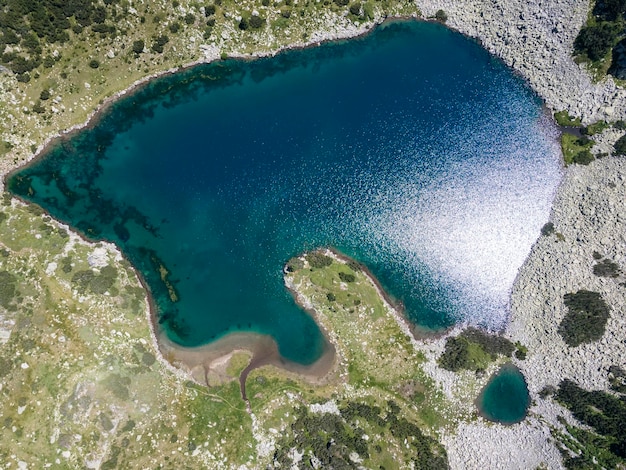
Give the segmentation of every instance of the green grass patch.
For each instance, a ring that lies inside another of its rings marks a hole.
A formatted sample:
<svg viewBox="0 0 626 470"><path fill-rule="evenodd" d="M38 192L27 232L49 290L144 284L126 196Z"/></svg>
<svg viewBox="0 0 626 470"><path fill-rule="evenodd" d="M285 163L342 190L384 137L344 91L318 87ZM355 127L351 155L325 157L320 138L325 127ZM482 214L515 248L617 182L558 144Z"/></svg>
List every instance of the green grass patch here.
<svg viewBox="0 0 626 470"><path fill-rule="evenodd" d="M588 160L590 155L592 161L594 156L591 156L590 151L593 146L593 141L585 136L580 137L567 133L563 133L561 137L561 146L565 164L582 163Z"/></svg>
<svg viewBox="0 0 626 470"><path fill-rule="evenodd" d="M566 110L562 110L554 113L554 118L559 126L570 127L581 127L582 125L581 119L577 117L573 119Z"/></svg>
<svg viewBox="0 0 626 470"><path fill-rule="evenodd" d="M584 132L586 135L590 135L590 136L602 133L607 128L611 127L611 124L607 122L602 120L603 121L598 121L584 128Z"/></svg>

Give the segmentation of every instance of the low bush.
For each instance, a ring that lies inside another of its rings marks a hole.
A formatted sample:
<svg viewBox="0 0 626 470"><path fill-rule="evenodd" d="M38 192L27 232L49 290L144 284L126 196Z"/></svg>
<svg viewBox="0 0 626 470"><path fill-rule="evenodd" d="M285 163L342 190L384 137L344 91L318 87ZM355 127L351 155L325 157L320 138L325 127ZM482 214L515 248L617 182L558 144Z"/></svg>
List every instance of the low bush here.
<svg viewBox="0 0 626 470"><path fill-rule="evenodd" d="M583 150L576 153L576 154L573 158L573 163L584 165L587 165L591 163L591 162L596 159L594 157L589 150Z"/></svg>
<svg viewBox="0 0 626 470"><path fill-rule="evenodd" d="M554 118L559 126L568 127L581 127L582 123L580 118L572 118L566 110L562 110L554 113Z"/></svg>
<svg viewBox="0 0 626 470"><path fill-rule="evenodd" d="M575 293L569 293L564 295L564 303L569 310L559 326L558 331L565 343L572 347L580 346L580 344L593 342L599 340L604 333L607 321L609 317L609 308L599 293L585 290L581 290Z"/></svg>
<svg viewBox="0 0 626 470"><path fill-rule="evenodd" d="M435 14L435 19L440 22L443 23L445 23L446 22L448 18L446 13L444 12L446 11L439 9Z"/></svg>
<svg viewBox="0 0 626 470"><path fill-rule="evenodd" d="M541 229L541 234L544 236L548 236L555 232L554 224L551 222L547 222Z"/></svg>
<svg viewBox="0 0 626 470"><path fill-rule="evenodd" d="M476 328L468 328L456 337L451 337L447 339L444 351L439 359L439 363L442 368L456 372L463 369L478 371L482 370L499 355L510 357L516 349L515 345L507 339L497 335L490 335Z"/></svg>
<svg viewBox="0 0 626 470"><path fill-rule="evenodd" d="M289 260L286 265L286 271L289 272L294 272L299 270L303 268L304 264L303 260L297 257L294 257Z"/></svg>
<svg viewBox="0 0 626 470"><path fill-rule="evenodd" d="M626 372L623 368L616 365L609 366L609 382L612 390L617 393L622 394L626 394Z"/></svg>
<svg viewBox="0 0 626 470"><path fill-rule="evenodd" d="M140 39L139 40L135 40L132 45L132 50L135 54L139 54L143 53L145 47L145 43L144 40Z"/></svg>
<svg viewBox="0 0 626 470"><path fill-rule="evenodd" d="M317 251L306 254L306 259L312 268L316 268L319 269L330 266L332 263L332 258L318 251Z"/></svg>
<svg viewBox="0 0 626 470"><path fill-rule="evenodd" d="M249 23L250 27L254 29L258 29L262 27L265 23L265 19L260 17L256 15L252 15L249 21Z"/></svg>
<svg viewBox="0 0 626 470"><path fill-rule="evenodd" d="M626 135L624 135L617 140L614 145L614 154L622 156L626 156Z"/></svg>
<svg viewBox="0 0 626 470"><path fill-rule="evenodd" d="M609 277L614 278L618 277L620 273L620 269L618 264L609 259L605 259L598 263L593 266L593 271L594 275L601 277Z"/></svg>
<svg viewBox="0 0 626 470"><path fill-rule="evenodd" d="M16 295L17 291L17 278L11 273L5 270L0 271L0 305L6 309L8 309L13 300Z"/></svg>
<svg viewBox="0 0 626 470"><path fill-rule="evenodd" d="M355 275L350 273L340 272L339 271L338 275L342 282L351 283L355 281Z"/></svg>
<svg viewBox="0 0 626 470"><path fill-rule="evenodd" d="M598 23L585 26L581 29L575 40L574 45L575 51L580 54L584 54L592 61L598 61L607 56L617 41L621 32L620 25L609 22L603 21Z"/></svg>

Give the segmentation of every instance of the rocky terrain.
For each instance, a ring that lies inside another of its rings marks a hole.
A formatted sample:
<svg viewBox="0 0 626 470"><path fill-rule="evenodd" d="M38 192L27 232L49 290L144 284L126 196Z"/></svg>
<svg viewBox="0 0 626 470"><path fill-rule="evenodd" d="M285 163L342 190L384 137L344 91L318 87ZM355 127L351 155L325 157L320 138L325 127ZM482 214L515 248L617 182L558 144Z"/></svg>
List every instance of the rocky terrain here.
<svg viewBox="0 0 626 470"><path fill-rule="evenodd" d="M589 4L588 0L553 0L549 1L499 0L471 0L463 3L450 0L419 0L418 5L425 17L433 16L438 9L443 9L448 15L447 25L479 40L483 46L527 79L533 88L552 110L567 110L571 115L579 117L586 124L602 119L612 121L626 117L626 91L617 87L611 76L595 83L584 65L577 65L572 58L573 42L588 15Z"/></svg>

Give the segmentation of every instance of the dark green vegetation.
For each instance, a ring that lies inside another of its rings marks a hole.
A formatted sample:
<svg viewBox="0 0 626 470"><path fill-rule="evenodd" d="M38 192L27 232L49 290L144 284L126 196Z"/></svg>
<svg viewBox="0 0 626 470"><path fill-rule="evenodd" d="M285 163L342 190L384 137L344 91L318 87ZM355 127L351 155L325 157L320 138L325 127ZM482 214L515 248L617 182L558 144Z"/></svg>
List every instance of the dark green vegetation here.
<svg viewBox="0 0 626 470"><path fill-rule="evenodd" d="M480 371L484 370L488 364L496 359L500 355L510 357L516 349L515 345L507 339L497 335L491 335L475 328L468 328L459 335L455 337L450 337L447 339L445 349L439 360L440 367L452 371L459 371L463 369L467 370ZM524 347L522 354L525 358L526 351Z"/></svg>
<svg viewBox="0 0 626 470"><path fill-rule="evenodd" d="M541 235L546 236L548 236L554 233L555 230L554 225L552 222L548 222L542 227L541 231Z"/></svg>
<svg viewBox="0 0 626 470"><path fill-rule="evenodd" d="M600 261L593 266L593 271L594 275L601 277L606 277L615 278L619 277L621 271L619 265L613 261L607 258Z"/></svg>
<svg viewBox="0 0 626 470"><path fill-rule="evenodd" d="M78 271L72 277L72 284L76 286L82 293L89 291L95 294L103 294L106 292L114 296L118 294L117 288L114 287L117 276L117 270L112 266L106 266L100 270L100 273L96 273L90 269Z"/></svg>
<svg viewBox="0 0 626 470"><path fill-rule="evenodd" d="M16 306L13 301L16 296L17 291L16 286L17 279L15 275L5 270L0 271L0 305L6 309L11 310L15 310Z"/></svg>
<svg viewBox="0 0 626 470"><path fill-rule="evenodd" d="M569 435L558 436L562 446L563 461L566 467L570 469L605 468L620 468L626 464L626 395L624 395L624 370L615 366L610 369L610 378L614 394L603 391L588 391L569 380L562 381L555 395L555 399L571 411L575 418L592 429L589 431L567 425L566 428Z"/></svg>
<svg viewBox="0 0 626 470"><path fill-rule="evenodd" d="M312 268L316 268L319 269L330 266L332 263L332 258L326 255L319 251L314 251L306 255L306 258Z"/></svg>
<svg viewBox="0 0 626 470"><path fill-rule="evenodd" d="M618 366L614 365L609 368L609 379L610 385L612 390L622 395L626 394L626 370Z"/></svg>
<svg viewBox="0 0 626 470"><path fill-rule="evenodd" d="M418 426L404 418L400 407L391 399L384 410L380 406L359 402L347 402L340 407L340 414L328 413L312 413L302 406L295 411L296 418L291 427L291 432L278 441L276 450L273 457L273 468L290 468L293 464L293 448L304 454L299 468L316 468L313 463L316 459L323 468L346 469L369 467L367 463L373 457L379 460L382 454L387 453L390 446L401 442L405 452L403 463L413 463L415 469L448 469L447 456L444 447L431 437L425 435ZM377 468L391 468L399 463L389 459L389 467L381 466ZM352 459L350 454L357 454L359 459ZM362 463L357 462L360 458Z"/></svg>
<svg viewBox="0 0 626 470"><path fill-rule="evenodd" d="M563 133L561 137L561 146L565 163L570 164L574 163L581 164L589 164L594 158L590 151L594 143L590 138L584 135L579 137L569 133Z"/></svg>
<svg viewBox="0 0 626 470"><path fill-rule="evenodd" d="M564 295L564 303L568 307L568 311L561 323L558 330L564 341L571 347L579 346L580 344L593 342L599 340L604 333L607 321L609 317L609 308L599 293L585 290L580 290L575 293L569 293Z"/></svg>
<svg viewBox="0 0 626 470"><path fill-rule="evenodd" d="M626 135L624 135L617 140L614 145L614 151L616 155L626 156Z"/></svg>
<svg viewBox="0 0 626 470"><path fill-rule="evenodd" d="M603 74L607 72L619 78L623 78L624 72L624 33L624 15L626 11L626 0L597 0L585 26L580 31L574 43L574 50L579 59L591 61L592 65Z"/></svg>
<svg viewBox="0 0 626 470"><path fill-rule="evenodd" d="M568 127L581 127L582 125L580 118L572 118L566 110L562 110L554 113L554 118L559 126Z"/></svg>
<svg viewBox="0 0 626 470"><path fill-rule="evenodd" d="M446 13L444 12L446 11L439 9L435 14L435 19L440 22L443 23L445 23L446 22L448 18Z"/></svg>
<svg viewBox="0 0 626 470"><path fill-rule="evenodd" d="M65 2L56 2L52 0L44 0L33 2L22 0L1 0L0 5L0 46L1 62L9 67L17 76L18 80L26 82L30 80L29 73L41 65L48 68L62 57L44 55L45 46L69 42L72 36L79 34L87 27L93 32L114 37L117 33L116 20L123 10L128 11L126 7L121 7L118 0L108 0L102 4L93 0L73 0ZM14 46L21 46L17 50Z"/></svg>

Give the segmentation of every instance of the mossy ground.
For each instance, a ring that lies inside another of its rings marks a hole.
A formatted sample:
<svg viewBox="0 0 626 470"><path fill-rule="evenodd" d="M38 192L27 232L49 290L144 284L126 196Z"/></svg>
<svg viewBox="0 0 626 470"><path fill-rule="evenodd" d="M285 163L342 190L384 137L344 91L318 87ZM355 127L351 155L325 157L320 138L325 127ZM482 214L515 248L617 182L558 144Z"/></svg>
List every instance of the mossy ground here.
<svg viewBox="0 0 626 470"><path fill-rule="evenodd" d="M158 360L147 321L145 295L134 273L112 248L103 245L98 251L100 267L90 266L88 259L94 255L95 248L59 226L38 211L15 203L0 207L6 217L0 224L1 271L11 273L15 280L12 296L0 309L3 330L10 333L6 342L0 346L0 461L9 466L24 462L31 468L94 468L156 468L160 465L171 468L232 467L244 464L254 467L256 460L250 420L236 380L210 389L198 387L175 375ZM95 276L116 275L105 291L96 293L76 282L75 273L93 272ZM238 369L240 360L232 366Z"/></svg>
<svg viewBox="0 0 626 470"><path fill-rule="evenodd" d="M585 137L580 137L567 133L563 133L561 137L561 147L565 163L569 165L575 162L581 153L589 153L594 143L593 141Z"/></svg>

